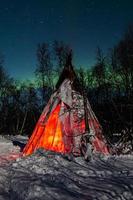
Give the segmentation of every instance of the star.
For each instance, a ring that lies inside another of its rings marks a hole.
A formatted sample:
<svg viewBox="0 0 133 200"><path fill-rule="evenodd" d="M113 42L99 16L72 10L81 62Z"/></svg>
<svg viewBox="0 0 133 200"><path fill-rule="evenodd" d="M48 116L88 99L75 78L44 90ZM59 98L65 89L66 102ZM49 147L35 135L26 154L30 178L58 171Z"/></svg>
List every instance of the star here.
<svg viewBox="0 0 133 200"><path fill-rule="evenodd" d="M44 20L40 20L39 22L40 24L44 24Z"/></svg>
<svg viewBox="0 0 133 200"><path fill-rule="evenodd" d="M5 10L9 10L8 6L7 8L6 6Z"/></svg>
<svg viewBox="0 0 133 200"><path fill-rule="evenodd" d="M63 16L61 14L59 17L59 22L62 23L63 23Z"/></svg>

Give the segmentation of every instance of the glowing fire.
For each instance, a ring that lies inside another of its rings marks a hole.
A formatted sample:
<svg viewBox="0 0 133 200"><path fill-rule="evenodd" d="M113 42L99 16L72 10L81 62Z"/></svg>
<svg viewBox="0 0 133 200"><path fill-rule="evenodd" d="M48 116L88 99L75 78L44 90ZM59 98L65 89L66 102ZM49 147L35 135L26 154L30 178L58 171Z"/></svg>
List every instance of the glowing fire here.
<svg viewBox="0 0 133 200"><path fill-rule="evenodd" d="M57 109L50 117L47 123L45 130L45 135L43 139L43 146L44 148L60 152L64 152L64 144L62 136L61 125L60 120L58 116L59 110Z"/></svg>
<svg viewBox="0 0 133 200"><path fill-rule="evenodd" d="M58 143L60 138L59 137L49 136L48 138L48 142L49 144L54 143Z"/></svg>
<svg viewBox="0 0 133 200"><path fill-rule="evenodd" d="M34 131L31 138L23 151L25 155L31 154L32 152L39 148L45 148L43 149L53 150L59 152L65 152L65 149L62 135L60 117L59 119L59 114L61 105L59 104L55 109L50 115L48 120L45 126L41 125L43 124L38 123L37 126Z"/></svg>

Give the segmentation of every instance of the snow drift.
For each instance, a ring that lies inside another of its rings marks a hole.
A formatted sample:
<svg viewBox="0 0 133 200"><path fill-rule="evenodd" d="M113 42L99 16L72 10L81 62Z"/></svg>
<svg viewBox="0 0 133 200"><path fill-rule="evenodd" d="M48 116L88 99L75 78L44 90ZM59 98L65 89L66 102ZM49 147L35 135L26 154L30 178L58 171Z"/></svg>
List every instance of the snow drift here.
<svg viewBox="0 0 133 200"><path fill-rule="evenodd" d="M43 199L52 200L79 200L77 199L84 200L132 200L133 194L133 156L106 156L102 157L99 155L94 155L92 161L88 162L84 161L83 157L72 158L74 157L69 157L56 153L49 151L45 151L40 149L30 156L18 158L16 161L14 160L6 162L4 165L0 165L0 200L45 200ZM3 150L5 154L7 150L8 155L12 148L14 148L10 140L8 143L9 150L5 144L6 150ZM4 146L4 142L8 142L3 140L2 143ZM18 151L16 148L16 154Z"/></svg>

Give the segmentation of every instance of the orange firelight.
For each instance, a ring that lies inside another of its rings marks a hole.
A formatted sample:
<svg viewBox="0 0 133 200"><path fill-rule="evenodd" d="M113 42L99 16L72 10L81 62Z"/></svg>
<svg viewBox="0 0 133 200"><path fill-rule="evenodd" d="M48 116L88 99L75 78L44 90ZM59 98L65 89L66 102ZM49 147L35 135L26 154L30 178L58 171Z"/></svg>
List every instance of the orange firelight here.
<svg viewBox="0 0 133 200"><path fill-rule="evenodd" d="M48 120L46 124L41 123L41 124L39 123L41 120L41 116L37 125L30 140L24 149L23 153L25 154L23 155L28 155L32 153L33 153L33 149L34 151L39 148L43 148L49 150L51 150L64 153L65 151L65 149L62 135L61 124L59 114L61 105L59 104L53 111L50 115Z"/></svg>

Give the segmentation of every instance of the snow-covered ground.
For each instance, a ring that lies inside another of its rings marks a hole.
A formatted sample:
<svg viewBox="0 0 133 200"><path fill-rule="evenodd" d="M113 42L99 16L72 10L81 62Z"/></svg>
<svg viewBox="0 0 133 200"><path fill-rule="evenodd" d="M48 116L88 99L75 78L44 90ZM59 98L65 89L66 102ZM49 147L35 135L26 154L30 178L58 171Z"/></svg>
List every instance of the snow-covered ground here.
<svg viewBox="0 0 133 200"><path fill-rule="evenodd" d="M0 153L0 157L6 156L6 163L1 161L0 168L0 200L68 200L133 200L133 156L112 156L106 157L94 156L92 162L87 162L80 158L75 158L71 161L62 155L56 153L40 150L30 156L17 158L17 161L13 160L13 158L8 160L9 155L14 155L19 156L19 148L12 145L11 141L0 138L0 150L4 153Z"/></svg>

